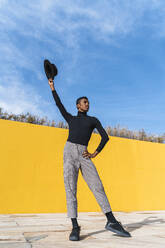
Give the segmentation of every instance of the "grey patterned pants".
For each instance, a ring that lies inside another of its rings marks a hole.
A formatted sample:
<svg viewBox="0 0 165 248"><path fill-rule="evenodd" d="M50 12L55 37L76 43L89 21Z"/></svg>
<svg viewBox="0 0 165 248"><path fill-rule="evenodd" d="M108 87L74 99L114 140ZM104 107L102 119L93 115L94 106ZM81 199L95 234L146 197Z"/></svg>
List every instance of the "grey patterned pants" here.
<svg viewBox="0 0 165 248"><path fill-rule="evenodd" d="M71 141L67 141L64 147L63 160L63 172L65 189L66 193L67 209L67 217L72 218L76 218L77 216L77 182L79 169L80 169L83 177L88 185L90 189L93 193L95 197L103 212L104 213L111 211L111 207L104 190L104 188L95 166L91 159L83 157L82 153L87 149L87 146L70 142Z"/></svg>

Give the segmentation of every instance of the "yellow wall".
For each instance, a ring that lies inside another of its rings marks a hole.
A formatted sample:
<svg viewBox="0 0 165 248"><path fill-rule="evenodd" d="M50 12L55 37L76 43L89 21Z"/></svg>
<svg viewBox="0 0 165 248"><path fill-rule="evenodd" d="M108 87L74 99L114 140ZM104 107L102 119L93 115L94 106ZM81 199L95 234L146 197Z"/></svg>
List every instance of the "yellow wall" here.
<svg viewBox="0 0 165 248"><path fill-rule="evenodd" d="M68 136L68 129L56 128L32 124L0 119L0 203L0 214L17 213L45 213L66 212L66 202L63 178L63 149ZM130 211L153 210L165 210L165 145L161 144L115 137L110 137L110 139L98 156L92 159L97 169L102 181L113 211ZM79 174L77 195L78 199L78 211L93 211L102 211L92 193L89 189L80 172ZM88 152L94 152L98 145L101 139L100 135L93 133L88 146Z"/></svg>

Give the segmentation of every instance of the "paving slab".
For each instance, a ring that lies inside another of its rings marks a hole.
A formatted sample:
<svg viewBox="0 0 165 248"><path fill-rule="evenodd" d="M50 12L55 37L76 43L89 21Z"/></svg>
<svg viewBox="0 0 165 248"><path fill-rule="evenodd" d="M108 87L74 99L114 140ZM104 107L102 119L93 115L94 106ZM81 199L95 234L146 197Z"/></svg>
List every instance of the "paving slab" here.
<svg viewBox="0 0 165 248"><path fill-rule="evenodd" d="M80 241L70 241L69 237L72 227L70 219L67 217L66 213L30 214L12 214L0 215L0 248L67 248L77 247L81 248L135 248L139 247L148 248L165 248L165 210L160 211L153 211L123 212L113 212L116 219L122 223L125 229L131 233L131 237L122 237L112 232L105 229L106 219L105 215L101 212L78 212L78 222L81 227L80 237Z"/></svg>

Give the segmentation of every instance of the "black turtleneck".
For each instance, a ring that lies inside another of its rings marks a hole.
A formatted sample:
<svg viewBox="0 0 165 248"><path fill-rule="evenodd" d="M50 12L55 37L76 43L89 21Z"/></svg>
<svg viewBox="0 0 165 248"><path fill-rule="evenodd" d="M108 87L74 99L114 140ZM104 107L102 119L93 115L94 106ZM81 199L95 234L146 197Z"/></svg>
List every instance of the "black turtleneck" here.
<svg viewBox="0 0 165 248"><path fill-rule="evenodd" d="M69 126L69 135L67 141L74 143L85 145L87 146L93 130L96 128L100 134L102 138L96 150L99 152L101 151L109 139L109 138L105 130L102 126L100 122L96 117L90 116L87 115L87 112L83 112L79 111L77 112L77 116L74 116L67 112L58 95L55 89L52 92L56 104L65 120L66 120Z"/></svg>

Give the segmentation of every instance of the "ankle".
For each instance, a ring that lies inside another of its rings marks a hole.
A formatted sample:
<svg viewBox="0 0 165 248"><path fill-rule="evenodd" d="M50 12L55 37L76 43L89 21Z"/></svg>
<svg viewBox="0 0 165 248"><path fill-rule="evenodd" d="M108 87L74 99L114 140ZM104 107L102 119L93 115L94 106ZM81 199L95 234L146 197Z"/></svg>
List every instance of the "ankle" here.
<svg viewBox="0 0 165 248"><path fill-rule="evenodd" d="M73 229L74 228L79 227L77 220L77 218L71 218L72 224Z"/></svg>
<svg viewBox="0 0 165 248"><path fill-rule="evenodd" d="M112 211L105 213L106 216L108 221L111 222L116 223L114 222L118 222L117 221L114 215L113 215Z"/></svg>

